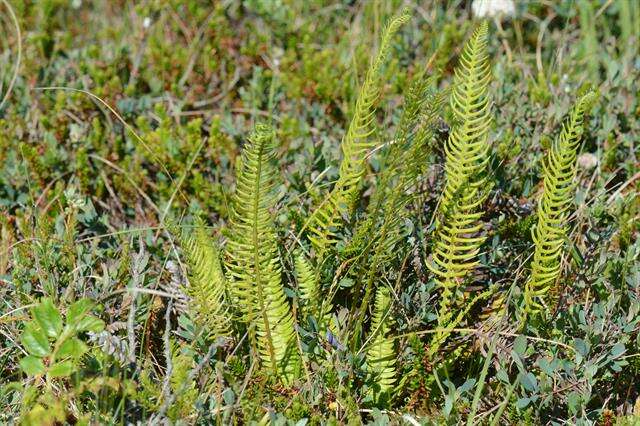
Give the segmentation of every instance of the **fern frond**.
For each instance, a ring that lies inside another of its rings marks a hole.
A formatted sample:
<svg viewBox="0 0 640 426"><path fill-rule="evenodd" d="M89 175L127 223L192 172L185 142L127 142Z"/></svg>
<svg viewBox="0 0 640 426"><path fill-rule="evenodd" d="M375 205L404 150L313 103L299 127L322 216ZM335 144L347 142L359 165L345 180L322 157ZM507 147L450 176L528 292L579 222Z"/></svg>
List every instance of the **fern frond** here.
<svg viewBox="0 0 640 426"><path fill-rule="evenodd" d="M579 143L583 132L583 123L584 117L597 95L593 92L589 92L581 97L571 111L568 119L563 125L562 131L553 144L544 163L544 188L542 197L537 210L537 223L532 229L532 235L535 246L535 250L531 268L531 275L525 287L525 312L534 314L540 311L548 300L548 292L560 274L560 266L567 229L567 221L575 190L576 160Z"/></svg>
<svg viewBox="0 0 640 426"><path fill-rule="evenodd" d="M351 244L355 247L364 247L358 257L364 260L361 267L363 279L358 281L357 295L362 281L365 285L365 292L360 304L359 313L353 328L353 344L358 339L362 325L382 269L388 266L392 261L404 255L403 245L399 243L406 234L404 225L409 213L407 208L414 199L415 194L412 190L421 174L429 152L427 145L434 135L436 122L441 112L446 98L443 92L435 92L432 87L436 79L417 77L406 96L405 106L393 143L383 159L380 179L368 208L367 219L359 223Z"/></svg>
<svg viewBox="0 0 640 426"><path fill-rule="evenodd" d="M396 369L395 367L396 357L393 339L389 337L391 326L390 316L391 300L389 288L385 286L381 286L377 289L374 311L371 324L371 330L372 336L368 337L373 340L366 353L366 357L368 369L373 378L374 400L378 400L388 394L392 389L396 381Z"/></svg>
<svg viewBox="0 0 640 426"><path fill-rule="evenodd" d="M315 273L311 264L303 252L300 251L295 254L295 269L296 277L300 294L302 312L303 316L312 315L320 324L321 329L329 326L330 318L329 316L332 309L331 302L323 294L317 274Z"/></svg>
<svg viewBox="0 0 640 426"><path fill-rule="evenodd" d="M184 291L189 300L187 307L188 312L196 324L203 327L208 337L213 339L229 334L231 324L229 318L226 297L226 284L220 261L219 250L215 242L208 234L202 220L196 218L196 227L191 233L181 232L180 243L188 268L188 276L189 284Z"/></svg>
<svg viewBox="0 0 640 426"><path fill-rule="evenodd" d="M453 295L468 273L478 264L477 255L484 238L480 233L482 225L480 221L482 214L481 205L488 193L486 171L489 160L488 132L492 120L488 90L491 74L487 51L487 24L485 20L476 30L465 46L458 66L455 70L454 87L451 96L450 103L456 123L450 134L445 147L446 159L445 173L446 182L436 216L435 246L433 253L433 262L426 264L435 275L442 292L440 307L440 315L446 315Z"/></svg>
<svg viewBox="0 0 640 426"><path fill-rule="evenodd" d="M369 151L375 147L375 141L371 137L375 129L375 108L381 93L381 70L388 54L393 36L403 24L409 20L409 12L405 12L393 18L384 30L378 54L370 65L357 99L354 114L351 120L346 134L341 144L342 158L339 170L339 177L334 187L322 204L314 211L308 222L309 238L316 252L316 257L321 260L326 250L335 243L335 235L337 230L341 225L343 215L347 215L352 212L358 195L359 185L366 170L366 157Z"/></svg>
<svg viewBox="0 0 640 426"><path fill-rule="evenodd" d="M237 185L233 200L229 234L226 249L226 263L229 273L231 294L244 315L244 319L257 336L257 349L263 363L269 366L273 373L287 384L298 375L301 363L292 313L281 280L281 273L276 234L272 213L276 203L274 191L277 171L272 162L275 155L275 134L269 126L259 124L243 150L241 167L237 174Z"/></svg>

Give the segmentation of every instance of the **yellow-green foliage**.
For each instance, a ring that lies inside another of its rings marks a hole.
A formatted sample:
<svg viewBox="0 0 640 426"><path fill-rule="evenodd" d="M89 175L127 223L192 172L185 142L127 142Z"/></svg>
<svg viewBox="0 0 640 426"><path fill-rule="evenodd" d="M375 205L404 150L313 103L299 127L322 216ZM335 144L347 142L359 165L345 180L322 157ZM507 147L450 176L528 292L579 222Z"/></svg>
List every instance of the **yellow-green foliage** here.
<svg viewBox="0 0 640 426"><path fill-rule="evenodd" d="M411 16L405 11L393 19L384 30L379 51L368 70L357 100L354 113L341 146L343 157L340 166L338 180L330 193L320 206L314 212L309 221L309 227L311 234L309 238L313 245L318 259L322 258L327 248L335 242L335 231L341 224L343 215L348 215L352 210L357 199L360 182L366 170L366 156L375 146L375 141L371 136L375 129L375 106L380 96L381 76L381 71L389 50L393 35L397 32L401 25L408 21Z"/></svg>
<svg viewBox="0 0 640 426"><path fill-rule="evenodd" d="M529 313L539 312L549 301L549 291L560 274L562 250L566 237L568 217L575 191L576 159L579 144L583 130L583 124L584 116L597 96L594 92L589 92L581 97L573 108L559 135L548 152L544 167L544 188L542 198L538 205L537 214L537 225L531 230L535 246L534 256L531 267L531 275L525 287L525 311Z"/></svg>
<svg viewBox="0 0 640 426"><path fill-rule="evenodd" d="M367 365L374 381L374 394L376 399L390 391L396 381L396 371L395 367L396 357L394 346L394 340L389 337L390 329L390 314L391 300L389 288L385 286L381 286L377 289L374 311L371 324L371 334L369 338L371 342L366 354Z"/></svg>
<svg viewBox="0 0 640 426"><path fill-rule="evenodd" d="M358 226L347 250L356 250L356 254L361 260L361 273L362 279L359 285L365 284L365 292L360 304L360 310L354 328L353 336L357 338L373 295L383 270L403 253L402 239L406 236L404 223L410 212L407 208L415 198L415 185L425 166L429 152L428 145L434 135L435 125L446 99L445 92L435 92L434 87L436 78L419 75L413 82L406 95L405 106L394 140L383 158L379 182L367 210L367 217Z"/></svg>
<svg viewBox="0 0 640 426"><path fill-rule="evenodd" d="M185 293L190 300L188 306L189 313L198 325L204 327L206 335L211 338L228 335L230 330L230 322L226 298L225 279L221 266L218 247L215 242L208 234L204 224L201 220L196 220L196 227L191 234L182 233L181 244L188 266L189 285L185 289Z"/></svg>
<svg viewBox="0 0 640 426"><path fill-rule="evenodd" d="M235 303L242 313L244 321L250 326L251 333L257 335L257 349L264 364L278 377L287 383L296 376L301 365L291 308L286 298L281 280L281 269L277 244L277 238L271 211L275 207L276 199L274 192L277 170L272 163L275 153L275 133L268 125L258 125L243 150L241 167L238 171L226 250L226 263L229 273L230 291Z"/></svg>
<svg viewBox="0 0 640 426"><path fill-rule="evenodd" d="M320 324L321 328L329 326L330 314L332 308L330 300L326 299L328 295L323 295L319 280L305 254L301 251L295 254L295 268L296 278L300 292L301 306L303 315L313 315Z"/></svg>
<svg viewBox="0 0 640 426"><path fill-rule="evenodd" d="M486 173L489 157L488 131L492 120L488 90L491 74L487 51L487 23L483 22L476 30L464 48L458 66L455 70L454 85L450 102L455 122L445 147L446 155L446 184L440 200L437 216L433 263L428 264L442 289L442 297L440 307L440 316L448 315L449 306L458 286L478 263L477 255L484 238L480 233L482 226L480 219L482 215L481 205L488 193Z"/></svg>

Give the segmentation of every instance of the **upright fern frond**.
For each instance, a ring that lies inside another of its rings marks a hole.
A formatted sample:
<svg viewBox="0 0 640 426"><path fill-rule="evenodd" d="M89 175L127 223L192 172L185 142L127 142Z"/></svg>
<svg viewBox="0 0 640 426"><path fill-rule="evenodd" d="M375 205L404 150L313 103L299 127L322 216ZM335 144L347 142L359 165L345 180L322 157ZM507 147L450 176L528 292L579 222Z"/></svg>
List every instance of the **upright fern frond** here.
<svg viewBox="0 0 640 426"><path fill-rule="evenodd" d="M443 92L435 92L432 87L436 79L419 77L406 94L405 107L393 143L382 160L381 175L368 208L367 219L359 224L352 240L355 246L362 245L365 249L357 256L363 259L361 273L362 279L358 280L357 294L362 284L366 286L352 334L354 346L358 338L378 280L382 270L388 266L392 260L404 256L401 241L405 235L405 219L409 214L408 207L415 197L414 187L426 163L429 151L427 145L434 135L436 122L442 110L446 97Z"/></svg>
<svg viewBox="0 0 640 426"><path fill-rule="evenodd" d="M304 253L300 251L295 256L295 272L300 292L301 306L303 315L313 315L320 324L321 329L329 326L329 314L332 310L331 301L324 296L317 275L314 271L312 266Z"/></svg>
<svg viewBox="0 0 640 426"><path fill-rule="evenodd" d="M445 147L446 157L446 184L441 198L436 217L435 247L433 253L433 263L428 263L428 267L435 274L442 291L440 315L446 315L453 295L466 276L477 264L477 255L484 238L479 233L482 226L480 219L483 213L480 207L487 194L488 181L486 175L486 171L489 160L488 132L492 120L488 90L491 74L487 51L487 22L480 25L466 45L461 56L459 64L455 70L454 85L450 102L456 123L450 134Z"/></svg>
<svg viewBox="0 0 640 426"><path fill-rule="evenodd" d="M389 313L391 305L391 299L388 287L384 286L380 286L377 291L373 316L371 326L371 336L372 342L367 350L366 357L368 369L372 376L373 380L374 400L378 400L388 394L396 381L396 371L395 366L396 356L394 346L394 340L389 337L390 328L390 317Z"/></svg>
<svg viewBox="0 0 640 426"><path fill-rule="evenodd" d="M542 197L537 210L537 223L532 229L532 235L535 246L534 256L531 267L531 275L525 287L524 297L525 301L525 312L534 314L540 311L548 301L550 289L560 274L560 263L567 230L567 221L575 190L576 162L578 147L583 131L583 123L584 117L597 95L593 92L589 92L581 97L571 111L568 119L563 125L561 133L555 140L548 153L544 166L544 188Z"/></svg>
<svg viewBox="0 0 640 426"><path fill-rule="evenodd" d="M382 67L387 57L393 35L397 32L401 25L409 20L409 13L405 11L393 19L384 30L379 51L376 57L370 65L356 102L354 114L349 125L347 132L341 144L341 148L343 157L340 165L338 181L323 203L314 211L308 223L310 234L309 238L316 252L316 258L321 259L326 251L335 241L335 231L341 226L342 216L351 213L357 198L359 186L366 169L366 155L376 145L371 136L375 129L375 107L380 95L380 83Z"/></svg>
<svg viewBox="0 0 640 426"><path fill-rule="evenodd" d="M208 337L213 338L228 335L230 328L230 322L226 300L225 278L221 267L219 250L216 244L206 231L203 223L199 218L196 222L196 227L192 233L182 232L180 240L183 253L188 266L189 286L184 290L189 299L188 311L195 323L204 327Z"/></svg>
<svg viewBox="0 0 640 426"><path fill-rule="evenodd" d="M257 344L262 362L270 367L273 373L287 384L297 376L301 365L291 308L286 298L281 280L281 273L276 234L271 210L275 207L276 199L274 192L277 171L272 163L275 153L275 134L269 126L259 124L243 150L242 165L237 174L237 186L233 201L229 233L226 250L226 263L229 273L231 294L244 315L244 319L257 336Z"/></svg>

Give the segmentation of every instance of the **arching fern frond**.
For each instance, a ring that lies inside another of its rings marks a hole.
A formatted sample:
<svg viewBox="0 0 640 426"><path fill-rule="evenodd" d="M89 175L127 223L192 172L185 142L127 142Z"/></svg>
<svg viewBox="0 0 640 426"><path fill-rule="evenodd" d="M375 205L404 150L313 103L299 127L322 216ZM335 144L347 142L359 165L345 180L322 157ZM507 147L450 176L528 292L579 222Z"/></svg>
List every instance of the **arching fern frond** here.
<svg viewBox="0 0 640 426"><path fill-rule="evenodd" d="M405 106L393 143L383 157L379 181L368 208L367 219L359 223L352 241L354 246L365 247L357 255L362 260L361 277L358 281L357 294L361 285L365 286L364 296L361 301L358 315L354 324L352 338L355 345L377 283L382 272L395 259L402 258L405 252L402 240L406 235L405 219L409 217L408 207L415 197L414 187L425 166L429 152L428 145L434 135L436 122L440 116L446 97L445 92L436 92L434 88L435 78L418 77L413 83L405 97Z"/></svg>
<svg viewBox="0 0 640 426"><path fill-rule="evenodd" d="M228 335L230 330L230 321L228 313L228 305L226 299L226 288L225 278L221 267L219 250L215 242L208 234L202 220L197 219L195 228L191 233L181 232L180 243L188 268L189 286L184 290L189 299L187 309L194 322L205 329L208 338L214 338Z"/></svg>
<svg viewBox="0 0 640 426"><path fill-rule="evenodd" d="M382 67L387 57L393 35L397 32L401 25L409 20L409 11L404 11L399 15L393 18L384 30L378 54L370 65L356 102L354 113L345 136L341 144L341 148L343 157L340 165L338 181L322 203L313 213L308 222L309 238L316 252L317 259L322 259L326 250L335 243L335 232L341 225L343 215L347 215L352 212L358 193L359 185L366 169L366 155L376 145L371 136L375 129L375 107L380 96L381 76Z"/></svg>
<svg viewBox="0 0 640 426"><path fill-rule="evenodd" d="M454 84L450 102L454 117L456 121L445 146L446 158L446 182L436 216L435 246L432 256L434 260L426 265L436 276L437 282L442 290L439 319L441 325L451 313L449 308L453 296L459 285L477 264L477 255L484 238L479 234L482 226L480 219L482 215L481 205L488 193L486 171L489 159L488 131L492 121L488 89L491 74L487 51L487 24L485 20L476 30L464 48L459 64L455 71Z"/></svg>
<svg viewBox="0 0 640 426"><path fill-rule="evenodd" d="M389 288L385 286L380 286L377 290L373 317L371 324L371 342L366 354L367 366L373 380L373 387L374 400L378 401L388 395L396 381L396 371L395 367L396 357L393 339L389 337L391 326L390 316L391 300Z"/></svg>
<svg viewBox="0 0 640 426"><path fill-rule="evenodd" d="M537 224L532 229L532 235L535 246L534 256L531 267L531 275L525 287L524 297L526 313L538 313L549 300L548 292L560 274L562 250L566 237L567 221L575 190L576 162L578 147L583 131L583 119L596 97L595 92L589 92L581 97L572 109L567 120L563 125L561 133L555 140L548 153L544 166L544 188L542 198L538 205L537 214Z"/></svg>
<svg viewBox="0 0 640 426"><path fill-rule="evenodd" d="M275 134L269 126L259 124L243 150L241 167L237 174L237 185L233 200L229 234L226 249L226 263L230 279L229 285L234 301L243 312L244 319L255 332L258 351L262 361L280 379L288 383L298 375L301 364L291 308L287 300L281 280L281 273L276 234L272 213L276 203L274 191L277 170L272 163L275 155Z"/></svg>

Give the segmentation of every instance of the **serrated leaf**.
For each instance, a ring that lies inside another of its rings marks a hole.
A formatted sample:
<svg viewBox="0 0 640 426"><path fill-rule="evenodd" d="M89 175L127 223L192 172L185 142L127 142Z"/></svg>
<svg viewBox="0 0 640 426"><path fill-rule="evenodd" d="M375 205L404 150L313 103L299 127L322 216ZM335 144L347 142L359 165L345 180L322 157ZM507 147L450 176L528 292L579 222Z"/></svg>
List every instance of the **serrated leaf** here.
<svg viewBox="0 0 640 426"><path fill-rule="evenodd" d="M45 367L43 362L41 358L31 355L29 355L19 361L19 364L22 370L28 375L33 376L41 374L45 371Z"/></svg>
<svg viewBox="0 0 640 426"><path fill-rule="evenodd" d="M48 373L49 377L65 377L69 376L73 373L76 368L74 364L71 360L67 360L56 363L49 368Z"/></svg>
<svg viewBox="0 0 640 426"><path fill-rule="evenodd" d="M46 335L52 338L57 338L61 332L63 327L62 317L50 298L43 298L40 302L32 311L34 318Z"/></svg>
<svg viewBox="0 0 640 426"><path fill-rule="evenodd" d="M80 332L81 331L86 331L99 332L104 329L105 325L103 321L91 315L87 315L78 321L76 325L76 330Z"/></svg>
<svg viewBox="0 0 640 426"><path fill-rule="evenodd" d="M65 341L60 347L56 355L60 358L70 357L77 358L81 357L88 349L87 345L77 338L72 338Z"/></svg>
<svg viewBox="0 0 640 426"><path fill-rule="evenodd" d="M66 315L67 323L72 326L76 326L79 321L93 308L94 302L87 298L83 298L73 303L68 309Z"/></svg>
<svg viewBox="0 0 640 426"><path fill-rule="evenodd" d="M43 330L34 322L30 322L26 324L25 329L21 337L21 341L26 351L32 355L39 357L44 357L50 354L50 347L48 339Z"/></svg>

